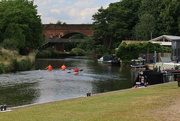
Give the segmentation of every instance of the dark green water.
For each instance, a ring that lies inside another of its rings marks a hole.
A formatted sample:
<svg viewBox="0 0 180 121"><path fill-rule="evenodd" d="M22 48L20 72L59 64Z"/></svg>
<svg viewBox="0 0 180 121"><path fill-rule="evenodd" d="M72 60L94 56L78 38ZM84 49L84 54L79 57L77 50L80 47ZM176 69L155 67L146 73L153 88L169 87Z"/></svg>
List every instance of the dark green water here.
<svg viewBox="0 0 180 121"><path fill-rule="evenodd" d="M4 74L0 75L0 105L5 104L9 107L21 106L24 105L42 103L54 101L67 99L79 97L85 97L87 93L97 94L111 91L124 89L133 87L134 81L134 72L130 68L117 66L106 65L85 57L70 57L72 58L58 59L37 59L35 64L37 70L21 72L10 74ZM74 74L73 70L76 66L80 69L83 69L83 71L78 73L79 74ZM50 72L44 69L45 67L50 64L53 66L53 71ZM67 67L66 71L62 71L60 68L62 64L65 64Z"/></svg>

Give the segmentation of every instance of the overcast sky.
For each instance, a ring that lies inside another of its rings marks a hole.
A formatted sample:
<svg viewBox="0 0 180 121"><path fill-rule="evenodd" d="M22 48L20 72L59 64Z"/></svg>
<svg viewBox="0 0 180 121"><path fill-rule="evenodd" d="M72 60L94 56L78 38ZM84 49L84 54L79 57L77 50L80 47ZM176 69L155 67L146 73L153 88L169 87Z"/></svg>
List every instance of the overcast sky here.
<svg viewBox="0 0 180 121"><path fill-rule="evenodd" d="M112 3L120 1L121 0L34 0L34 4L38 6L37 8L38 10L38 14L41 15L42 23L44 24L55 23L59 20L68 24L80 24L84 23L85 24L89 24L93 22L92 19L92 15L97 12L97 11L102 5L104 9L105 8L108 7L109 3Z"/></svg>

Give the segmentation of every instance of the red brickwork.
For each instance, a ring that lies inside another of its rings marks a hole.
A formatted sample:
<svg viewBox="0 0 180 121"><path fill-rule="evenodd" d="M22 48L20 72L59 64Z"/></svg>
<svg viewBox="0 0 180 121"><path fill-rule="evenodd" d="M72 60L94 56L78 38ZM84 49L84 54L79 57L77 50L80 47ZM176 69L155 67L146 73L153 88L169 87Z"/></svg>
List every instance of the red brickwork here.
<svg viewBox="0 0 180 121"><path fill-rule="evenodd" d="M92 36L94 31L90 28L94 25L90 24L62 24L64 25L56 24L45 24L44 27L43 33L44 33L46 38L68 38L73 35L78 33L83 34L89 37L91 37Z"/></svg>

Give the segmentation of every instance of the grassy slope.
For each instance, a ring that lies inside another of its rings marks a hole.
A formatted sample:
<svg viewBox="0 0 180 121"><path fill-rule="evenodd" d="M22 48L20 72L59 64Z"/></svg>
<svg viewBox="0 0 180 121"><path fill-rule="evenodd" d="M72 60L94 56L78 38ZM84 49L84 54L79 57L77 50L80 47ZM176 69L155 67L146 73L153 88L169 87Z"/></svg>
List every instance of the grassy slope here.
<svg viewBox="0 0 180 121"><path fill-rule="evenodd" d="M177 85L177 82L170 83L161 85L151 86L146 88L142 88L122 91L113 92L96 95L89 97L83 97L81 98L62 101L50 103L17 109L9 112L0 112L0 120L7 121L132 121L141 121L139 120L146 121L159 121L165 119L169 115L168 110L164 115L157 111L168 107L174 104L180 97L180 93L178 93L180 90Z"/></svg>
<svg viewBox="0 0 180 121"><path fill-rule="evenodd" d="M4 49L0 47L1 54L0 57L0 63L9 64L10 64L10 61L15 58L19 56L18 55L16 51L12 51Z"/></svg>
<svg viewBox="0 0 180 121"><path fill-rule="evenodd" d="M34 61L35 57L34 53L31 53L31 54L27 56L23 56L19 55L17 51L8 50L1 47L0 48L1 53L0 58L0 63L7 64L7 65L10 64L12 59L17 59L19 61L23 59L27 59L28 58L32 60L30 61Z"/></svg>

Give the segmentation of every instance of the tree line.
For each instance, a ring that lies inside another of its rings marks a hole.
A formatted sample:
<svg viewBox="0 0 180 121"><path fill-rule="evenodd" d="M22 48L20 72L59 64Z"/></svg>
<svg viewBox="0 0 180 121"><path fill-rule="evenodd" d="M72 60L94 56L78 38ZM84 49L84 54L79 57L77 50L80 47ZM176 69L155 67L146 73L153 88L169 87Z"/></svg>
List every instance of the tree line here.
<svg viewBox="0 0 180 121"><path fill-rule="evenodd" d="M92 17L93 22L94 26L93 27L94 33L92 38L88 38L89 41L86 43L81 43L76 47L84 49L87 52L93 54L99 54L99 55L111 53L113 49L118 47L122 40L150 40L150 39L164 34L169 35L179 35L180 31L180 4L179 0L121 0L121 1L109 4L110 5L106 8L101 7ZM22 54L31 49L38 49L42 44L45 38L43 34L43 28L40 17L37 12L37 7L32 1L24 0L0 0L0 17L1 15L0 24L0 43L3 47L17 50ZM58 20L57 24L67 24Z"/></svg>
<svg viewBox="0 0 180 121"><path fill-rule="evenodd" d="M95 30L94 34L94 38L92 38L96 40L96 45L103 45L102 47L104 51L110 51L115 48L118 47L122 40L150 40L151 38L163 35L179 35L180 33L180 1L178 0L121 0L123 1L112 3L110 4L108 8L105 8L101 7L98 11L98 12L93 15L92 18L94 20L93 25L94 23L93 29Z"/></svg>

